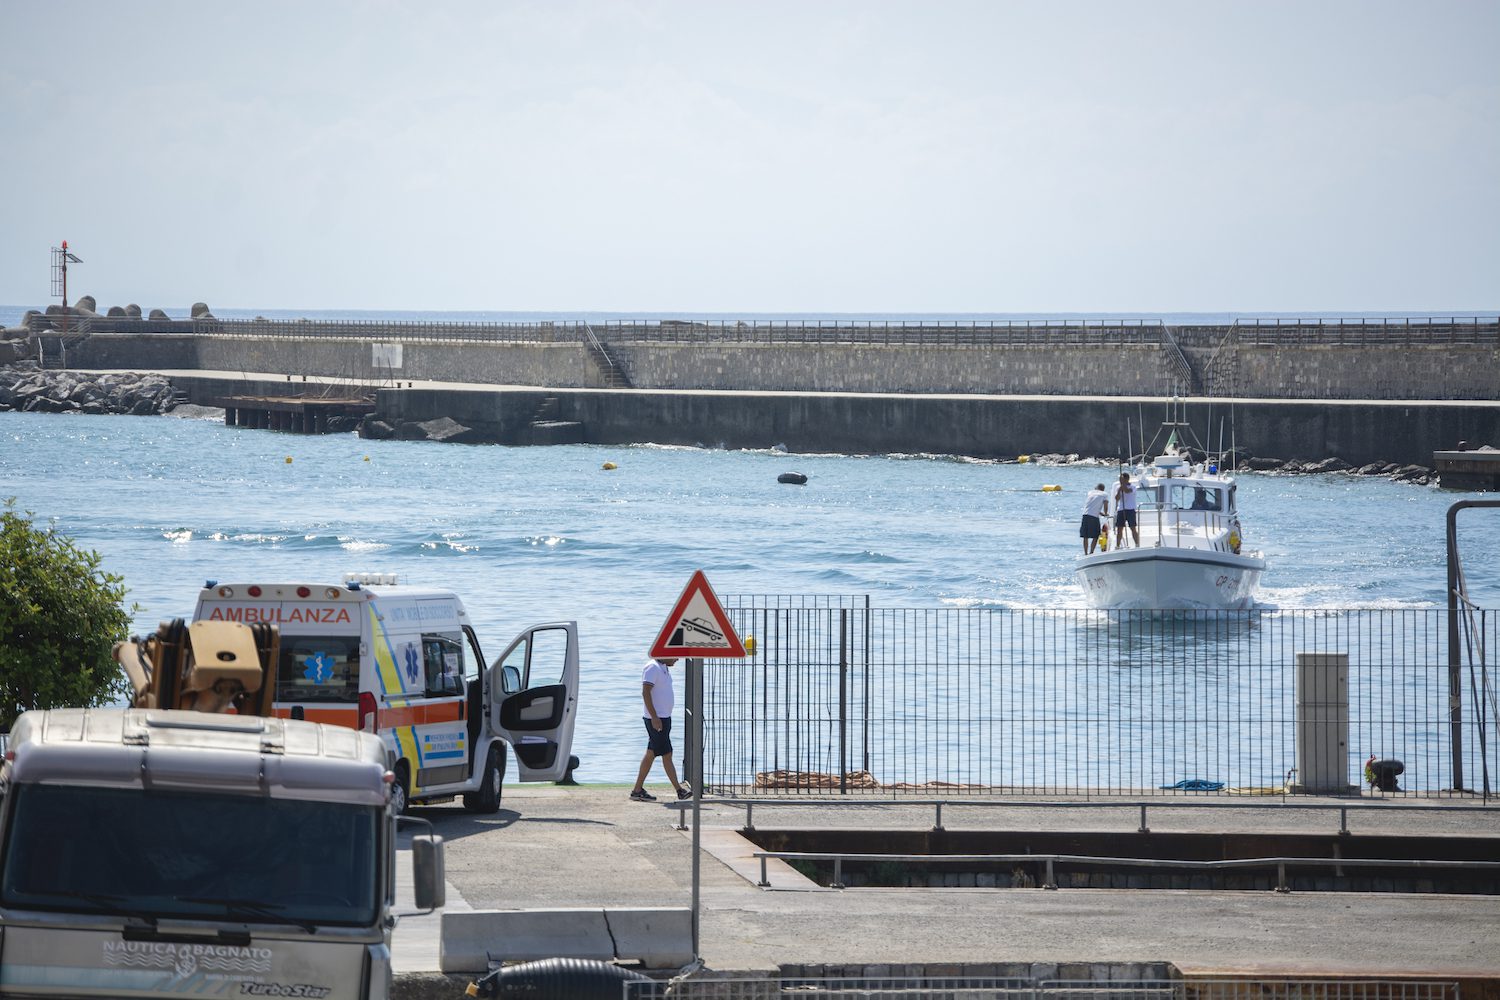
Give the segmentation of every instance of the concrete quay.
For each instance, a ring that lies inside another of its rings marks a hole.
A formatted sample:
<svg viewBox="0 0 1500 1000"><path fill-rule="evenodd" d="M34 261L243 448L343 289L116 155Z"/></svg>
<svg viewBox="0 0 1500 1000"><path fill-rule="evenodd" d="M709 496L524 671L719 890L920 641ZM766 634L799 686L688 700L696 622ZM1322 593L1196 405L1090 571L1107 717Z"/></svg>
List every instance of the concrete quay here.
<svg viewBox="0 0 1500 1000"><path fill-rule="evenodd" d="M1040 452L1110 457L1124 450L1124 428L1146 426L1148 441L1166 406L1162 397L677 390L562 389L525 385L403 380L397 388L388 382L279 375L266 372L153 368L198 404L211 404L228 396L313 394L335 384L345 391L361 385L375 394L377 416L394 424L449 418L475 431L480 439L514 445L533 443L533 419L545 407L555 410L556 419L578 424L583 442L604 445L643 443L761 448L783 443L791 452L937 453L996 459ZM1185 418L1202 428L1215 427L1233 411L1236 445L1246 454L1313 460L1337 456L1356 466L1374 462L1431 463L1434 450L1451 442L1500 443L1500 401L1280 400L1237 398L1195 398L1184 402Z"/></svg>
<svg viewBox="0 0 1500 1000"><path fill-rule="evenodd" d="M995 888L833 890L815 886L773 861L772 889L759 888L755 847L738 834L745 810L705 800L701 876L701 958L711 974L766 974L791 967L925 966L973 970L1011 963L1117 967L1168 962L1185 976L1439 978L1478 982L1492 992L1500 982L1500 896L1329 892ZM677 830L675 810L629 801L624 786L506 786L498 814L475 817L455 805L416 808L445 839L449 910L681 908L691 899L691 833ZM1171 799L1150 805L1152 832L1338 832L1340 799L1296 798L1330 804L1328 811L1279 810L1270 804L1230 809L1172 809ZM1030 806L968 808L960 803L943 808L947 829L1134 831L1140 816L1130 805L1098 810ZM754 807L756 828L925 829L933 824L933 807L861 797L859 807L777 809L773 799ZM484 969L439 973L439 918L406 917L396 929L394 951L398 996L448 995ZM1367 810L1351 810L1348 824L1353 835L1493 836L1500 832L1500 809L1490 812ZM490 945L492 959L506 956L505 940Z"/></svg>

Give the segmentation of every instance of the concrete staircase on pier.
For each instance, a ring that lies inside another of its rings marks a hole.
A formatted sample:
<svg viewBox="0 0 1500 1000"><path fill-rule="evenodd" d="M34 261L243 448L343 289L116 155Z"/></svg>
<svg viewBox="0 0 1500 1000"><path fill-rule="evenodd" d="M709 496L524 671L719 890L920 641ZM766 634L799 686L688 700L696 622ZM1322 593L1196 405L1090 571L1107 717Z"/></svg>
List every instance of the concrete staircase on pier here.
<svg viewBox="0 0 1500 1000"><path fill-rule="evenodd" d="M560 404L557 397L545 397L538 406L529 424L530 436L530 444L537 445L585 443L584 427L581 422L560 419Z"/></svg>
<svg viewBox="0 0 1500 1000"><path fill-rule="evenodd" d="M633 383L624 369L609 353L606 346L597 336L586 320L583 325L586 334L585 345L589 355L599 370L606 388L633 388Z"/></svg>

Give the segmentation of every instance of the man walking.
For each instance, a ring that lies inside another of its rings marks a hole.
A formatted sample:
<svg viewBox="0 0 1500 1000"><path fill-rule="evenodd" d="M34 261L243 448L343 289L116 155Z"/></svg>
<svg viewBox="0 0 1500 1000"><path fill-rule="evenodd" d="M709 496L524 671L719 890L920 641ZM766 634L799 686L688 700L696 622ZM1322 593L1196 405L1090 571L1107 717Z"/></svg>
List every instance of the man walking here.
<svg viewBox="0 0 1500 1000"><path fill-rule="evenodd" d="M653 659L645 665L642 674L643 719L648 744L640 766L636 783L629 796L632 801L655 802L655 797L645 790L644 783L656 758L660 758L666 775L674 787L678 799L691 798L691 792L679 782L672 758L673 748L670 737L674 699L673 681L669 670L677 659Z"/></svg>
<svg viewBox="0 0 1500 1000"><path fill-rule="evenodd" d="M1115 545L1117 550L1121 547L1125 526L1129 526L1136 548L1140 545L1137 518L1137 489L1131 482L1129 472L1121 472L1114 496L1116 504L1115 532Z"/></svg>
<svg viewBox="0 0 1500 1000"><path fill-rule="evenodd" d="M1102 482L1087 494L1083 511L1080 532L1083 541L1084 555L1094 554L1101 532L1101 517L1108 517L1108 496Z"/></svg>

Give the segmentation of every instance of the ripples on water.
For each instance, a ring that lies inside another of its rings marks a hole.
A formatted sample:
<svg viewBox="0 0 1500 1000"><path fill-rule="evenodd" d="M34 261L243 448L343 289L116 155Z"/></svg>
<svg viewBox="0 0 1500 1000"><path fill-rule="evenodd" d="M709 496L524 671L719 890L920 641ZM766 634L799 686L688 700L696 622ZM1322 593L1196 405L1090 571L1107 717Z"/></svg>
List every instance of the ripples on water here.
<svg viewBox="0 0 1500 1000"><path fill-rule="evenodd" d="M105 568L122 576L141 609L134 626L145 632L162 618L189 614L204 579L334 581L348 571L395 572L404 582L451 588L462 596L491 657L523 626L554 618L580 621L584 678L577 741L584 780L628 780L639 757L639 667L654 633L693 570L702 567L720 594L868 594L879 607L1080 607L1071 573L1082 494L1111 470L1106 467L1009 465L939 456L786 455L773 450L729 451L655 446L511 448L282 435L191 419L69 416L0 413L0 492L103 555ZM1445 511L1462 494L1339 475L1251 475L1239 479L1250 544L1264 548L1271 562L1261 599L1267 607L1442 607ZM1500 518L1478 510L1462 516L1462 545L1472 587L1486 607L1500 606ZM809 474L807 486L779 485L775 476L791 469ZM1063 493L1041 493L1043 483L1060 483Z"/></svg>

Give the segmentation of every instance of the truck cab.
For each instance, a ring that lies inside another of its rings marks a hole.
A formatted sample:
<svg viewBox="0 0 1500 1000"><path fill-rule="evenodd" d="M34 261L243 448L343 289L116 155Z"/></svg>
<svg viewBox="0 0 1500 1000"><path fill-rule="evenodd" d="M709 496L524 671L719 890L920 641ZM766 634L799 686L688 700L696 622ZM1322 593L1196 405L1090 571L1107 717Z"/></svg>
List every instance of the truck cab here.
<svg viewBox="0 0 1500 1000"><path fill-rule="evenodd" d="M335 998L385 998L389 990L396 823L384 748L374 736L350 728L262 717L132 708L32 711L18 717L0 768L0 1000L12 996L147 997L193 995ZM441 905L441 841L427 837L416 876L419 906Z"/></svg>
<svg viewBox="0 0 1500 1000"><path fill-rule="evenodd" d="M193 619L275 625L281 633L275 680L275 715L347 727L377 735L386 749L398 813L410 803L446 801L460 795L469 810L488 814L498 810L510 745L521 781L555 781L564 778L569 766L579 672L576 622L555 622L531 626L516 637L497 660L487 662L462 601L452 591L397 585L393 578L367 577L337 583L208 583L200 593Z"/></svg>

